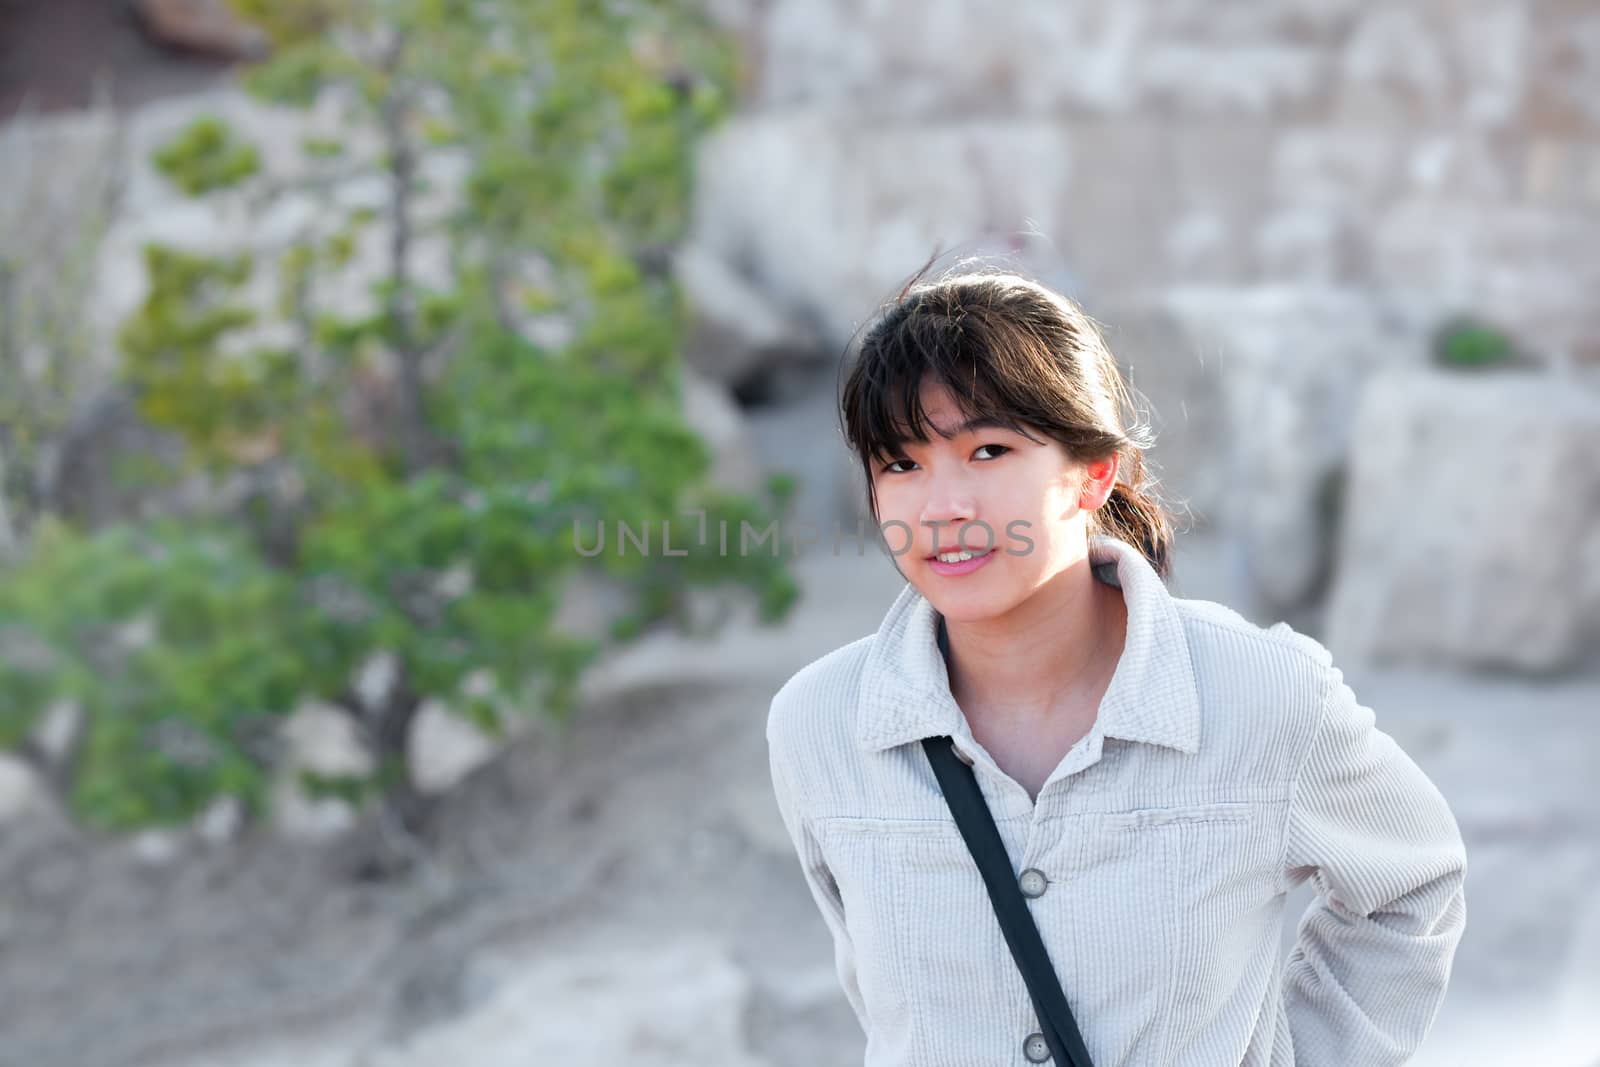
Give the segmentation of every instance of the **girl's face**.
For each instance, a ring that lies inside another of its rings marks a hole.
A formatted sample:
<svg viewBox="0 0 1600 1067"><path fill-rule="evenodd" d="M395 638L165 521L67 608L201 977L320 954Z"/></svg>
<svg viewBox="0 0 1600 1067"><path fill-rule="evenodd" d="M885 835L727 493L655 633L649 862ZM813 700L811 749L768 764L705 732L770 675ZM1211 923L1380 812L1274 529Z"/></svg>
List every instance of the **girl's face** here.
<svg viewBox="0 0 1600 1067"><path fill-rule="evenodd" d="M873 476L880 528L902 574L950 621L973 622L1005 615L1057 575L1087 555L1087 512L1103 503L1116 479L1116 456L1086 465L1072 461L1060 444L1037 433L1034 440L1008 428L970 424L944 385L931 381L923 386L922 407L932 425L952 436L933 435L928 442L907 441L897 459L876 464ZM950 555L964 549L973 555L966 561Z"/></svg>

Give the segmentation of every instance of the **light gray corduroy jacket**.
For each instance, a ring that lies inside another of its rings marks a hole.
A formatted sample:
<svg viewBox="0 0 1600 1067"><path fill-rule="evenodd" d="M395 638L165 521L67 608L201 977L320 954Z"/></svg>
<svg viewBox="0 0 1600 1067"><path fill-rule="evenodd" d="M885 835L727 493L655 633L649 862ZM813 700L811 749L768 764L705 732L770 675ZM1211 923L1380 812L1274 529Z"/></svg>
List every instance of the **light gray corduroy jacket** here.
<svg viewBox="0 0 1600 1067"><path fill-rule="evenodd" d="M1357 700L1323 646L1281 624L1263 630L1215 602L1175 599L1139 552L1121 541L1095 536L1090 553L1097 578L1121 586L1129 611L1125 647L1093 727L1065 756L1033 802L976 741L949 688L932 605L908 583L877 630L798 671L771 702L767 733L775 793L808 884L833 938L838 976L867 1036L866 1067L959 1067L1027 1062L1024 1043L1041 1029L982 884L919 742L947 734L976 775L1016 870L1036 869L1048 880L1029 905L1096 1066L1380 1067L1404 1063L1427 1033L1441 1002L1465 920L1465 852L1456 822L1439 791ZM1286 965L1278 949L1285 894L1311 877L1318 892Z"/></svg>

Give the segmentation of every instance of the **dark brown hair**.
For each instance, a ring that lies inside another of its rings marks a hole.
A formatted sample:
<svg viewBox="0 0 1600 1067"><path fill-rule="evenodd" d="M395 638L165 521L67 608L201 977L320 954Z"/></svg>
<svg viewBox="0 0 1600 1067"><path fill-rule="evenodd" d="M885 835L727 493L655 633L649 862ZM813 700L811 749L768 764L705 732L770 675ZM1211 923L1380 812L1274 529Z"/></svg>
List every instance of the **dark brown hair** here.
<svg viewBox="0 0 1600 1067"><path fill-rule="evenodd" d="M1058 441L1072 460L1085 463L1119 454L1119 477L1107 502L1089 517L1092 531L1115 537L1139 549L1159 575L1168 576L1173 535L1170 518L1147 477L1143 453L1153 442L1151 430L1094 322L1070 299L1026 278L1011 273L958 271L934 281L909 284L864 330L840 396L843 431L866 476L870 514L878 517L873 477L875 466L898 457L906 440L927 441L930 427L921 403L921 387L928 375L948 389L967 417L994 420L1038 441L1040 435Z"/></svg>

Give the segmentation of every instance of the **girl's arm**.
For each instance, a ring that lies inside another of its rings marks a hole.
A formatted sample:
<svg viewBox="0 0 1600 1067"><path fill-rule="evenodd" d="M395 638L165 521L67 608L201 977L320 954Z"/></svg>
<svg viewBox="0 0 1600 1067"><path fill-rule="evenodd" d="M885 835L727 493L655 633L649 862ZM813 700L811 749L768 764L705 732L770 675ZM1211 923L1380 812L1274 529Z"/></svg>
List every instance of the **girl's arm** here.
<svg viewBox="0 0 1600 1067"><path fill-rule="evenodd" d="M857 977L853 944L846 926L844 911L838 888L826 863L819 846L806 821L800 798L789 778L778 750L769 740L769 757L775 794L782 819L796 850L807 885L833 939L835 954L835 968L843 990L865 1033L867 1028L866 1015Z"/></svg>
<svg viewBox="0 0 1600 1067"><path fill-rule="evenodd" d="M1454 954L1465 925L1464 881L1467 861L1458 827L1441 793L1391 737L1374 727L1375 713L1358 703L1339 668L1328 667L1321 722L1296 781L1288 816L1283 869L1290 888L1312 877L1319 895L1300 922L1297 943L1287 962L1284 981L1285 1003L1298 1065L1403 1065L1424 1039L1442 1002Z"/></svg>

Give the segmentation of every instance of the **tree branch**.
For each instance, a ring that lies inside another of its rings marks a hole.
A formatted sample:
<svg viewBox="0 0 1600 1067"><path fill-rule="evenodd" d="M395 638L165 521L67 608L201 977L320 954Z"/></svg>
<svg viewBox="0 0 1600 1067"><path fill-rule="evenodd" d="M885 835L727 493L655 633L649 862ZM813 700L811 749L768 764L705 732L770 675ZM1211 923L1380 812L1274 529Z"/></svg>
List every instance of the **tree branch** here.
<svg viewBox="0 0 1600 1067"><path fill-rule="evenodd" d="M410 273L410 249L412 237L412 198L417 159L406 127L409 116L409 91L400 74L407 43L407 34L397 33L383 59L383 70L391 81L381 109L381 119L390 175L390 253L391 285L387 309L392 331L392 343L399 363L398 398L399 443L404 471L408 477L421 471L428 463L421 366L424 354L419 348L415 320L415 300Z"/></svg>

